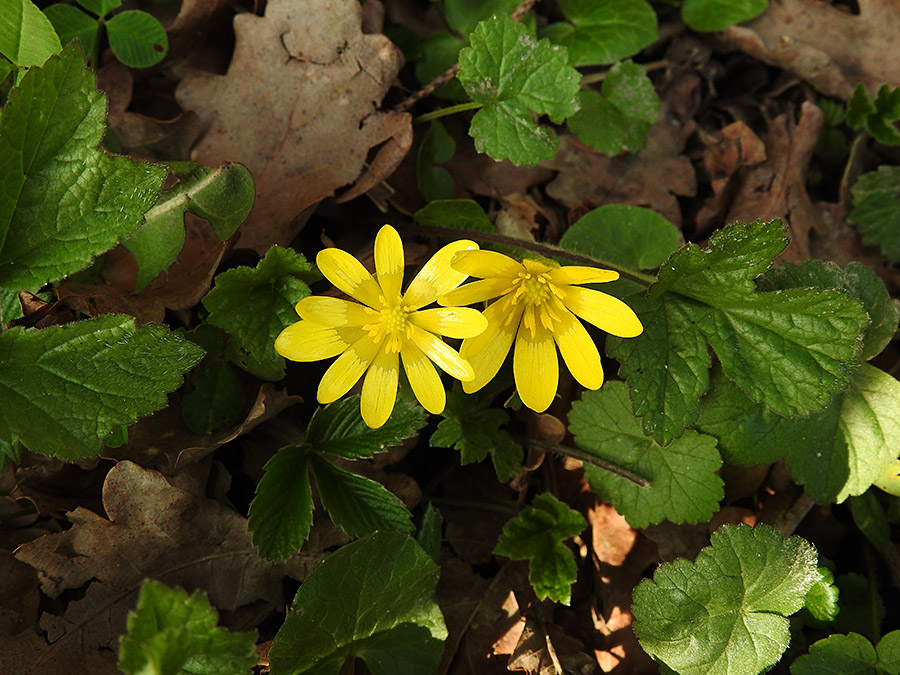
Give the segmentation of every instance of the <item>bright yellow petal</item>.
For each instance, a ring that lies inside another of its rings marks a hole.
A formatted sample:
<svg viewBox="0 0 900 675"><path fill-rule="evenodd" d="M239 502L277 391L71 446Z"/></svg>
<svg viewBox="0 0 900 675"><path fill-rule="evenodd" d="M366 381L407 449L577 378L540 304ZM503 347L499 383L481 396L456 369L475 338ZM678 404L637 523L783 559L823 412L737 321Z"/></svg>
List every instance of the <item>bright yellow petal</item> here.
<svg viewBox="0 0 900 675"><path fill-rule="evenodd" d="M458 353L438 337L411 324L409 328L409 338L418 347L440 368L453 377L465 382L474 378L474 373L470 364L460 357Z"/></svg>
<svg viewBox="0 0 900 675"><path fill-rule="evenodd" d="M591 289L576 287L567 287L563 304L577 316L609 333L623 338L634 337L641 334L643 330L642 324L632 309L620 300L607 294Z"/></svg>
<svg viewBox="0 0 900 675"><path fill-rule="evenodd" d="M324 296L308 296L297 303L295 308L299 316L303 319L327 326L361 326L372 323L378 319L378 313L358 303L348 301L343 299Z"/></svg>
<svg viewBox="0 0 900 675"><path fill-rule="evenodd" d="M603 383L603 374L601 358L594 342L580 321L568 311L559 311L560 320L555 327L553 335L565 363L569 370L578 382L587 389L595 390L600 388Z"/></svg>
<svg viewBox="0 0 900 675"><path fill-rule="evenodd" d="M379 428L387 421L394 407L397 391L399 370L398 353L392 350L381 349L375 357L366 374L362 389L360 407L364 422L371 428Z"/></svg>
<svg viewBox="0 0 900 675"><path fill-rule="evenodd" d="M440 296L459 286L465 280L466 275L453 270L450 265L450 261L459 251L478 249L477 243L467 240L458 240L448 244L435 253L419 272L411 283L403 297L402 304L417 309L433 302Z"/></svg>
<svg viewBox="0 0 900 675"><path fill-rule="evenodd" d="M523 404L537 412L544 412L553 401L558 387L558 360L556 347L551 333L538 322L533 335L523 324L519 329L516 339L513 361L513 367L516 387Z"/></svg>
<svg viewBox="0 0 900 675"><path fill-rule="evenodd" d="M459 354L470 363L475 373L473 381L463 382L463 392L472 393L479 390L489 382L497 373L505 360L516 334L524 308L523 304L511 304L502 298L488 307L483 313L488 323L488 327L482 334L475 338L464 340Z"/></svg>
<svg viewBox="0 0 900 675"><path fill-rule="evenodd" d="M619 272L591 267L579 266L566 266L551 270L547 274L551 281L557 285L566 285L592 283L600 283L613 281L619 278Z"/></svg>
<svg viewBox="0 0 900 675"><path fill-rule="evenodd" d="M402 241L396 230L389 225L385 225L379 231L375 239L374 251L377 279L388 301L393 303L400 297L404 270L404 255Z"/></svg>
<svg viewBox="0 0 900 675"><path fill-rule="evenodd" d="M510 257L494 251L484 250L478 250L461 253L454 257L451 264L453 268L464 274L484 279L497 277L514 278L520 273L526 272L522 264Z"/></svg>
<svg viewBox="0 0 900 675"><path fill-rule="evenodd" d="M443 384L434 366L426 354L413 343L408 340L403 343L400 354L406 374L416 398L427 411L434 414L443 412L446 402L446 396Z"/></svg>
<svg viewBox="0 0 900 675"><path fill-rule="evenodd" d="M479 280L461 286L438 298L438 304L445 306L464 306L482 302L503 295L512 289L511 279L502 277Z"/></svg>
<svg viewBox="0 0 900 675"><path fill-rule="evenodd" d="M316 259L317 265L324 276L336 287L351 297L371 307L378 309L382 308L379 298L382 294L381 288L374 278L356 258L341 249L333 248L328 248L319 252Z"/></svg>
<svg viewBox="0 0 900 675"><path fill-rule="evenodd" d="M361 329L337 329L329 326L325 326L309 321L299 321L285 328L275 340L275 348L277 353L286 358L293 361L307 362L330 358L342 353L356 341L365 334Z"/></svg>
<svg viewBox="0 0 900 675"><path fill-rule="evenodd" d="M487 321L478 310L468 308L453 307L422 310L412 313L407 317L410 323L432 333L452 338L471 338L481 334L487 327Z"/></svg>
<svg viewBox="0 0 900 675"><path fill-rule="evenodd" d="M345 350L328 369L320 381L317 394L318 401L323 404L333 402L347 393L356 383L370 365L382 345L377 343L369 336L365 335Z"/></svg>

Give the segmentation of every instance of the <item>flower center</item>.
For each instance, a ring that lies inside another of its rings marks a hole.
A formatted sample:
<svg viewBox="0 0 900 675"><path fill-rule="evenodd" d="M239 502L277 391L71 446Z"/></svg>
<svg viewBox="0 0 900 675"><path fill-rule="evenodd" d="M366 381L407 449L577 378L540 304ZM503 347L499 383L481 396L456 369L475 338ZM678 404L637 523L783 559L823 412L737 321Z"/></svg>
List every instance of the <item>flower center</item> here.
<svg viewBox="0 0 900 675"><path fill-rule="evenodd" d="M363 328L376 343L380 344L383 339L387 339L386 349L390 352L401 352L402 338L409 335L410 325L407 321L409 314L413 311L412 307L400 305L398 297L397 304L388 303L382 295L380 300L383 307L380 311L368 309L375 319L372 323L364 325Z"/></svg>
<svg viewBox="0 0 900 675"><path fill-rule="evenodd" d="M535 276L529 273L519 273L520 285L519 294L519 300L529 305L539 305L544 303L549 297L551 293L547 278L543 274Z"/></svg>
<svg viewBox="0 0 900 675"><path fill-rule="evenodd" d="M381 310L380 315L380 321L382 329L388 333L394 334L406 331L406 323L409 312L407 309L401 306L396 306Z"/></svg>

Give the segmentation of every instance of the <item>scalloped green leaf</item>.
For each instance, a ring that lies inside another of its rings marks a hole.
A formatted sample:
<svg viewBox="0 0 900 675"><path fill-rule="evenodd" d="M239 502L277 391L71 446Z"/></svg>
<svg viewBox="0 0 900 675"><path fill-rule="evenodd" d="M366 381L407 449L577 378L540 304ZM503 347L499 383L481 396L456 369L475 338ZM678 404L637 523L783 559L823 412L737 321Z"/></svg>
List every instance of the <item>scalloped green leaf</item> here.
<svg viewBox="0 0 900 675"><path fill-rule="evenodd" d="M894 631L884 636L875 648L866 637L856 633L844 635L833 635L818 641L811 646L808 654L800 656L791 665L790 675L897 675L900 671L900 631Z"/></svg>

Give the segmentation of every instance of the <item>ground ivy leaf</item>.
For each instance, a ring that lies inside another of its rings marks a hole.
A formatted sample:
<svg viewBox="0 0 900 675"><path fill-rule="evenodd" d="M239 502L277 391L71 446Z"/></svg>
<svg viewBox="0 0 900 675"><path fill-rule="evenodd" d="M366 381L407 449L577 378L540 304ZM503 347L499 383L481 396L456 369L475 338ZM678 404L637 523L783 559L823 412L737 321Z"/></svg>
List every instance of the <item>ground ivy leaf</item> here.
<svg viewBox="0 0 900 675"><path fill-rule="evenodd" d="M804 607L814 619L824 622L830 622L834 620L839 610L838 602L839 596L839 588L835 585L833 573L828 568L819 566L818 571L819 579L812 585L805 598Z"/></svg>
<svg viewBox="0 0 900 675"><path fill-rule="evenodd" d="M635 616L634 631L646 652L682 675L750 675L766 670L780 658L790 642L789 616L802 608L806 593L819 578L816 566L816 550L807 542L796 535L786 539L772 526L725 525L712 534L710 547L703 549L693 563L683 559L661 564L652 579L644 579L635 590L632 610Z"/></svg>
<svg viewBox="0 0 900 675"><path fill-rule="evenodd" d="M696 421L700 399L690 397L706 390L706 365L698 354L702 341L714 348L726 376L737 383L754 401L762 401L781 416L807 415L827 406L833 394L846 388L860 357L861 334L870 320L859 302L837 290L794 289L764 293L758 292L752 280L767 270L786 244L780 220L748 224L735 223L711 236L708 252L690 244L675 252L661 268L657 283L650 287L645 300L632 298L631 303L646 328L641 336L626 340L610 337L606 343L609 354L620 361L633 398L635 415L644 415L644 429L663 444L679 436L683 427Z"/></svg>
<svg viewBox="0 0 900 675"><path fill-rule="evenodd" d="M310 293L307 283L315 277L313 269L303 255L276 245L271 248L255 269L243 266L225 271L216 277L215 286L203 299L203 304L210 312L208 322L227 331L231 337L230 352L233 361L243 369L261 378L276 381L285 376L285 360L274 350L274 340L283 329L298 319L293 305Z"/></svg>
<svg viewBox="0 0 900 675"><path fill-rule="evenodd" d="M218 614L211 605L205 593L196 590L190 597L181 589L171 588L152 580L146 580L142 586L137 606L128 616L128 632L121 637L118 667L129 675L152 673L159 675L179 675L183 673L202 673L210 675L249 673L258 661L255 648L256 632L232 633L217 626Z"/></svg>
<svg viewBox="0 0 900 675"><path fill-rule="evenodd" d="M832 635L811 645L809 653L801 656L792 663L790 669L791 675L880 675L900 673L900 631L893 631L882 638L877 647L873 647L868 639L857 633L850 633L846 635Z"/></svg>
<svg viewBox="0 0 900 675"><path fill-rule="evenodd" d="M351 537L358 537L379 530L413 531L414 527L410 519L411 515L401 501L381 484L340 467L318 453L313 453L310 458L320 498L332 521Z"/></svg>
<svg viewBox="0 0 900 675"><path fill-rule="evenodd" d="M59 39L48 19L31 0L10 0L3 3L3 12L0 18L0 53L13 63L21 67L29 67L42 64L52 55L60 51L61 47Z"/></svg>
<svg viewBox="0 0 900 675"><path fill-rule="evenodd" d="M723 30L729 26L749 20L761 14L768 6L768 0L684 0L682 7L682 18L688 26L697 31L716 31Z"/></svg>
<svg viewBox="0 0 900 675"><path fill-rule="evenodd" d="M900 264L900 167L892 166L880 166L877 171L863 174L852 188L854 207L848 218L859 229L863 236L863 243L878 247L891 263Z"/></svg>
<svg viewBox="0 0 900 675"><path fill-rule="evenodd" d="M505 525L493 553L515 559L530 559L529 578L539 599L547 598L568 605L571 598L571 585L576 580L577 572L573 553L561 542L582 532L587 524L581 515L558 500L550 493L535 496L531 506L523 510L518 517L511 519Z"/></svg>
<svg viewBox="0 0 900 675"><path fill-rule="evenodd" d="M104 439L119 425L127 424L166 405L166 394L181 385L183 373L198 363L204 354L201 349L156 323L136 327L132 316L107 315L66 325L26 331L19 326L0 333L0 404L0 438L8 442L19 440L32 450L68 461L98 455Z"/></svg>
<svg viewBox="0 0 900 675"><path fill-rule="evenodd" d="M155 202L165 175L165 168L106 154L96 149L105 129L105 96L94 88L94 76L85 64L82 50L74 44L48 60L44 66L31 68L9 95L0 120L0 184L0 287L14 289L38 287L88 266L92 257L104 252L135 231L142 223L142 215Z"/></svg>
<svg viewBox="0 0 900 675"><path fill-rule="evenodd" d="M458 78L473 101L485 106L474 115L469 132L475 141L476 148L497 160L509 159L516 165L533 165L544 159L553 158L559 140L547 129L534 125L533 114L546 114L555 122L559 123L577 110L576 98L579 88L580 74L566 63L567 55L565 48L554 46L547 40L536 41L525 28L506 15L481 22L470 36L471 46L460 51L459 59L460 69Z"/></svg>
<svg viewBox="0 0 900 675"><path fill-rule="evenodd" d="M294 445L281 448L265 465L264 474L257 485L256 494L250 506L248 526L252 533L252 540L261 557L272 560L285 558L300 548L308 536L312 521L313 504L308 474L310 462L310 451L308 447Z"/></svg>
<svg viewBox="0 0 900 675"><path fill-rule="evenodd" d="M709 519L715 512L723 496L723 481L714 473L722 466L714 437L689 430L680 438L664 449L643 433L640 423L632 414L625 385L619 382L607 382L601 390L584 392L581 400L574 403L569 417L570 429L578 446L603 460L628 471L648 482L648 487L642 487L623 477L585 462L584 469L591 489L603 499L613 504L632 527L643 528L667 519L674 523L694 523Z"/></svg>
<svg viewBox="0 0 900 675"><path fill-rule="evenodd" d="M229 239L248 215L255 199L254 182L249 172L242 164L224 163L217 168L197 167L179 178L178 184L162 193L157 202L144 216L145 224L122 244L136 257L138 272L134 292L139 293L158 275L167 270L176 259L183 246L185 238L184 215L188 211L208 220L217 237L223 241Z"/></svg>
<svg viewBox="0 0 900 675"><path fill-rule="evenodd" d="M643 66L625 61L616 64L609 70L600 91L586 90L579 93L579 110L567 120L568 127L582 141L594 149L608 156L617 156L621 151L634 152L644 147L648 130L659 119L660 99Z"/></svg>
<svg viewBox="0 0 900 675"><path fill-rule="evenodd" d="M306 579L295 596L290 614L273 641L269 656L272 675L283 675L308 672L339 673L346 662L356 657L362 658L372 675L428 675L434 672L440 660L447 631L435 597L439 568L414 540L403 532L384 531L374 533L343 547L326 558Z"/></svg>
<svg viewBox="0 0 900 675"><path fill-rule="evenodd" d="M337 455L349 459L369 457L401 443L412 436L424 425L426 420L424 412L418 405L408 405L398 400L388 421L379 429L372 429L365 425L359 410L359 396L352 396L319 408L314 414L307 429L307 441L319 452Z"/></svg>

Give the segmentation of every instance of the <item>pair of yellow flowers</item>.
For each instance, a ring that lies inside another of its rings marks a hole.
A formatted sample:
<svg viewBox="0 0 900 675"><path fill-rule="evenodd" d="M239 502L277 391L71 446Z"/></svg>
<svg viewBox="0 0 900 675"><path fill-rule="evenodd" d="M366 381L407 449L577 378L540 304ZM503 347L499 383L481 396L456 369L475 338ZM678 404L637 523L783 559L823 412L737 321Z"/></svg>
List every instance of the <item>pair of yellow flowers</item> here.
<svg viewBox="0 0 900 675"><path fill-rule="evenodd" d="M361 397L361 415L371 429L384 425L393 410L397 392L400 360L416 398L429 413L442 413L447 397L435 365L460 381L466 394L478 391L497 374L515 340L513 369L517 389L523 404L538 412L546 410L556 394L558 382L557 347L572 375L584 387L597 390L604 382L599 352L578 317L618 337L637 337L643 330L636 314L618 298L577 285L617 280L618 272L578 266L557 267L535 260L518 261L497 252L480 250L474 242L463 239L444 246L426 263L403 294L404 253L401 239L393 227L386 225L377 233L374 250L375 277L347 252L332 247L319 252L316 261L321 272L334 286L358 302L313 295L298 302L295 309L302 320L284 329L275 342L276 351L289 360L308 362L338 356L318 384L318 402L327 404L342 397L365 375ZM444 342L441 336L463 339L459 353ZM482 302L499 297L482 312L463 306ZM469 275L481 280L460 286ZM441 308L421 309L437 301Z"/></svg>

